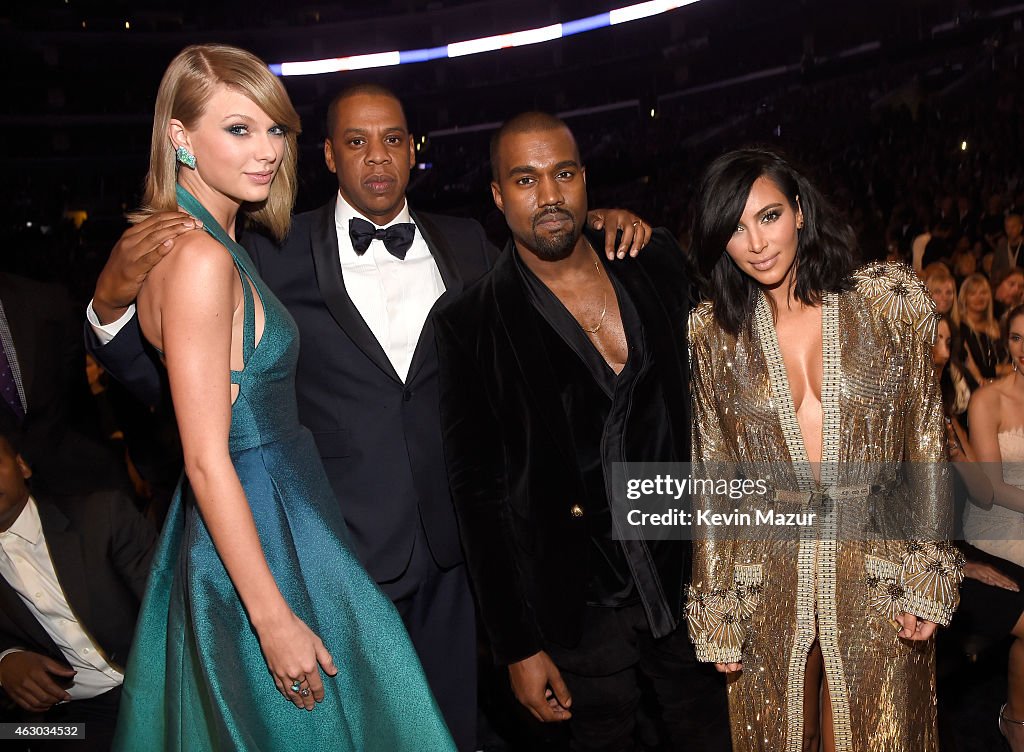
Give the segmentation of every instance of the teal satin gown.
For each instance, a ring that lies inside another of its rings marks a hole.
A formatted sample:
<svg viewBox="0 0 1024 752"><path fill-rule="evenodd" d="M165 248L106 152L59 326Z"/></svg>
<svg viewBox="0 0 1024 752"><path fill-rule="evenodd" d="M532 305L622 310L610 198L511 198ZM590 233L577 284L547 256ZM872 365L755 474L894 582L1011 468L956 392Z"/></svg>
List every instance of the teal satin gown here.
<svg viewBox="0 0 1024 752"><path fill-rule="evenodd" d="M193 196L178 188L179 205L203 221L206 230L229 250L240 273L245 298L243 370L231 374L240 391L232 409L229 452L248 499L267 561L278 587L292 609L323 641L339 669L336 677L323 676L326 698L310 712L297 708L277 691L242 603L223 565L184 478L175 495L155 557L127 668L115 745L115 750L265 750L275 752L317 752L321 750L361 752L442 751L455 749L399 615L346 545L346 527L310 433L298 423L293 383L299 342L293 319L257 275L245 250L229 238ZM255 305L250 280L263 304L266 324L259 342L255 343Z"/></svg>

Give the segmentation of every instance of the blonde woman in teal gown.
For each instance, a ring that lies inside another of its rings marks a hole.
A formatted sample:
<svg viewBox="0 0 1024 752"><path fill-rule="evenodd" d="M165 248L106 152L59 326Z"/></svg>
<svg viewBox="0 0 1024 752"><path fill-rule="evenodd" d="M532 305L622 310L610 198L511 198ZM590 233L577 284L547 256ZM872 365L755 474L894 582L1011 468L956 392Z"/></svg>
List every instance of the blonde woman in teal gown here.
<svg viewBox="0 0 1024 752"><path fill-rule="evenodd" d="M398 615L345 544L345 527L310 434L297 423L293 381L298 345L295 323L259 278L233 233L239 213L279 238L287 232L296 184L296 139L300 122L281 84L257 58L232 46L206 45L187 48L172 61L163 78L156 101L151 156L142 216L179 207L202 222L202 230L177 239L174 251L149 274L137 302L142 333L164 356L182 441L187 473L172 505L155 559L128 667L115 747L120 750L347 750L352 752L455 749Z"/></svg>

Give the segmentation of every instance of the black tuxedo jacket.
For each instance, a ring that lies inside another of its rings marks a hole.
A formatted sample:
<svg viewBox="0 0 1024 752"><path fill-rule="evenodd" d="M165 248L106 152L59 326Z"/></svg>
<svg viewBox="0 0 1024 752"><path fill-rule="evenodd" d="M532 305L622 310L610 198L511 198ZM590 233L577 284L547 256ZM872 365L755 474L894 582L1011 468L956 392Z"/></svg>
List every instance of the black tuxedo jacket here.
<svg viewBox="0 0 1024 752"><path fill-rule="evenodd" d="M329 478L351 533L357 555L378 583L399 578L409 563L417 525L422 523L432 555L439 566L446 569L463 561L444 463L440 427L437 358L432 320L428 317L417 346L406 383L398 377L383 350L347 294L342 279L333 200L321 208L295 217L289 234L282 246L257 233L246 233L242 239L262 277L297 321L301 342L296 384L300 422L312 431ZM414 219L436 261L446 289L433 308L440 309L491 268L497 253L476 221L413 212ZM111 373L153 403L158 399L159 387L152 361L144 357L139 329L133 324L105 347L92 349Z"/></svg>
<svg viewBox="0 0 1024 752"><path fill-rule="evenodd" d="M540 333L547 323L532 305L509 246L491 273L435 318L440 361L442 422L450 481L469 569L482 618L498 663L513 663L544 649L547 640L569 647L578 642L589 577L589 540L584 517L573 515L588 506L569 423ZM606 272L626 289L640 316L654 364L647 376L662 383L669 414L664 414L662 401L646 399L648 382L637 382L623 429L629 461L688 461L690 428L686 324L690 305L689 280L682 252L666 231L658 230L638 258L605 263ZM638 457L628 455L629 440L653 421L670 421L674 457ZM679 545L679 556L657 571L677 619L683 603L688 548ZM601 238L593 237L592 244L601 249Z"/></svg>
<svg viewBox="0 0 1024 752"><path fill-rule="evenodd" d="M139 513L125 496L117 492L97 492L86 496L50 498L35 496L41 524L57 577L71 607L85 630L104 652L105 659L122 672L127 660L138 612L149 571L156 538L155 530ZM0 577L0 652L17 647L45 655L67 666L63 654L4 577Z"/></svg>

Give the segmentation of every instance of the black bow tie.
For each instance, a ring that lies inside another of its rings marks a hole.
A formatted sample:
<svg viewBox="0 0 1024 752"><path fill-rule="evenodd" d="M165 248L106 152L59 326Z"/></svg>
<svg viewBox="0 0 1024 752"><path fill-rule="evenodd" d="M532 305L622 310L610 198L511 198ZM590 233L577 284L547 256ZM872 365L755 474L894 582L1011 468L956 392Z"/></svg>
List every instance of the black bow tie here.
<svg viewBox="0 0 1024 752"><path fill-rule="evenodd" d="M388 252L400 260L404 260L415 236L415 225L411 223L398 223L383 229L378 229L371 223L360 218L351 218L349 232L353 248L358 255L363 255L373 240L382 240Z"/></svg>

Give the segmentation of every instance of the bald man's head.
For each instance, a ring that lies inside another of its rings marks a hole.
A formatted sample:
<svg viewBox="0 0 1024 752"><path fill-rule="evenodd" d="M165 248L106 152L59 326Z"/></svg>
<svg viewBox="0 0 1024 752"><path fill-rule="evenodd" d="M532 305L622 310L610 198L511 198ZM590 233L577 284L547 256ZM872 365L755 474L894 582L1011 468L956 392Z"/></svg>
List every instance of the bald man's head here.
<svg viewBox="0 0 1024 752"><path fill-rule="evenodd" d="M523 134L555 130L563 130L567 132L575 145L575 139L571 131L563 120L551 114L537 111L532 111L519 114L506 121L493 135L490 144L490 158L492 169L492 179L498 181L500 173L500 150L502 141L509 136ZM578 148L575 155L577 162L580 162Z"/></svg>

